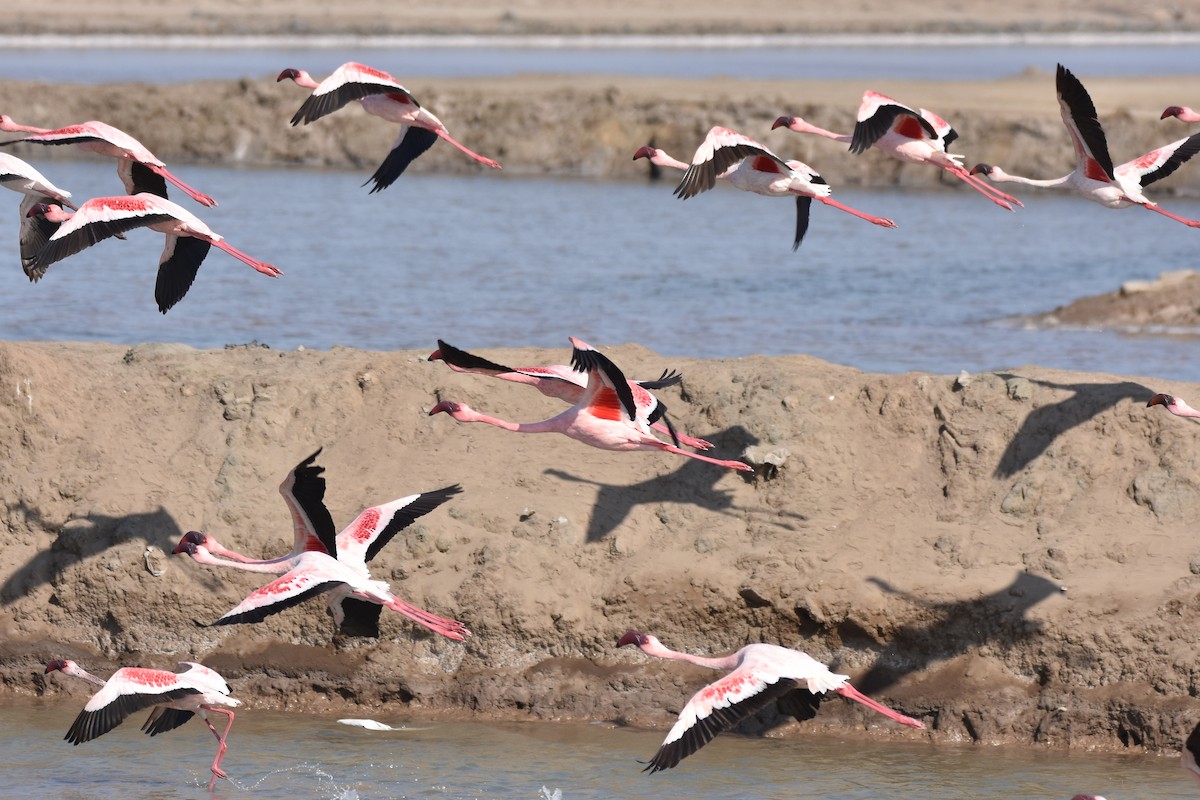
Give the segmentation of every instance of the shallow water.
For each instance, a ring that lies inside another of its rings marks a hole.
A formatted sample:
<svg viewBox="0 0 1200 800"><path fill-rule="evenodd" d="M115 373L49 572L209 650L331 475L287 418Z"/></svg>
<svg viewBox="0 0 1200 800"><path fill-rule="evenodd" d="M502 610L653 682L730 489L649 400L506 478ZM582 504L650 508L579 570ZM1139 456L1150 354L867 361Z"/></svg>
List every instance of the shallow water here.
<svg viewBox="0 0 1200 800"><path fill-rule="evenodd" d="M862 37L710 37L678 37L645 46L637 36L590 39L523 38L510 46L493 46L483 38L448 39L425 38L345 41L339 38L299 44L285 38L260 38L250 44L193 37L173 37L154 48L139 40L69 37L47 45L32 37L8 37L0 48L0 74L7 79L78 83L133 82L174 83L205 79L274 78L285 67L303 68L320 77L347 61L361 61L391 72L420 94L412 79L420 77L492 77L531 73L592 74L683 78L734 77L748 79L865 79L984 80L1011 76L1033 67L1052 73L1059 60L1069 64L1077 75L1095 77L1196 74L1200 60L1200 40L1195 35L1069 37L1016 39L993 37L882 38Z"/></svg>
<svg viewBox="0 0 1200 800"><path fill-rule="evenodd" d="M338 725L334 718L241 709L230 735L228 752L222 765L233 780L218 783L215 797L250 797L265 800L374 800L378 798L424 800L541 800L540 788L561 789L563 800L590 800L659 798L865 800L882 797L939 800L994 800L998 797L1065 800L1078 792L1102 793L1112 800L1135 797L1179 800L1195 796L1195 785L1174 758L1133 755L1102 756L967 745L933 745L923 742L848 742L834 736L775 739L721 736L675 769L654 775L643 774L638 760L650 758L664 734L595 724L532 723L496 725L409 721L407 730L378 732ZM35 705L0 708L0 757L9 778L0 794L7 798L60 798L64 800L128 800L211 797L206 789L215 742L199 720L152 739L139 732L141 713L96 740L74 747L61 739L84 701L82 697ZM379 718L394 724L404 723L383 712Z"/></svg>
<svg viewBox="0 0 1200 800"><path fill-rule="evenodd" d="M0 340L175 341L206 348L256 340L277 348L433 349L438 337L465 348L541 346L566 349L569 334L597 344L638 342L666 356L710 357L802 353L872 371L953 373L1032 365L1177 379L1196 378L1194 340L1082 330L1033 330L1011 320L1167 270L1198 266L1193 256L1200 233L1143 209L1108 210L1069 195L1026 195L1026 209L1005 213L971 190L836 191L835 196L854 207L895 218L901 227L889 231L818 204L803 247L791 253L794 203L720 188L684 202L671 196L672 182L556 180L487 175L475 177L406 176L385 192L368 196L363 171L233 170L183 165L177 173L222 203L210 210L182 201L235 246L284 269L284 278L268 279L214 248L187 297L167 315L157 313L152 287L163 236L134 230L125 241L107 240L53 266L39 284L29 284L16 261L16 193L0 194L9 204L9 223L0 225ZM83 198L120 191L111 162L41 162L47 177ZM1165 207L1200 218L1200 201L1168 198Z"/></svg>

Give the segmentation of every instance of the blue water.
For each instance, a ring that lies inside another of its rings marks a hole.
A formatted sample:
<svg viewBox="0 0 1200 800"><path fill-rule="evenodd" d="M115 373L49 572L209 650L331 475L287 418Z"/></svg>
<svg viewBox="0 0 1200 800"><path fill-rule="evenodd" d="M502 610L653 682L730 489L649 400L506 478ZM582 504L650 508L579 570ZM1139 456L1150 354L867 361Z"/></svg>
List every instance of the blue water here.
<svg viewBox="0 0 1200 800"><path fill-rule="evenodd" d="M870 371L954 374L1028 365L1175 379L1196 378L1195 340L1088 330L1033 330L1013 320L1171 269L1194 267L1198 232L1143 209L1109 210L1070 195L1026 194L1026 208L1007 213L968 189L871 191L834 189L844 203L897 220L898 229L884 229L818 204L803 247L792 253L793 202L743 193L724 186L685 202L672 197L670 180L651 185L632 161L627 181L551 180L489 174L472 177L409 175L376 196L359 186L371 171L253 170L176 166L178 175L221 201L213 210L182 201L234 245L285 270L285 277L268 279L214 248L187 297L164 317L153 303L153 285L163 236L134 230L125 241L108 240L52 267L40 284L29 284L16 261L17 194L0 194L10 205L10 223L1 225L0 340L175 341L206 348L256 340L277 348L351 346L362 348L432 350L439 337L465 348L540 346L566 348L569 334L597 344L638 342L666 356L711 357L803 353ZM121 190L110 161L40 163L48 178L82 198ZM1171 198L1163 206L1200 219L1200 201Z"/></svg>
<svg viewBox="0 0 1200 800"><path fill-rule="evenodd" d="M0 49L0 75L6 79L82 83L129 81L172 83L206 79L273 78L285 67L301 67L321 78L346 61L361 61L386 70L405 81L420 77L508 76L523 73L597 74L683 78L814 79L880 79L968 80L1010 77L1032 67L1052 73L1060 60L1082 77L1193 75L1200 69L1200 36L1166 35L1158 37L1061 37L1057 39L986 37L939 37L931 43L923 38L765 37L765 41L746 44L746 37L678 38L642 46L637 38L598 39L589 44L570 39L520 40L512 46L493 46L478 38L436 46L430 38L390 40L328 40L323 47L284 39L212 40L195 37L161 40L158 48L152 39L93 39L77 36L47 44L36 38L8 37Z"/></svg>
<svg viewBox="0 0 1200 800"><path fill-rule="evenodd" d="M542 800L541 787L561 790L563 800L628 800L694 798L709 800L773 800L792 797L816 800L995 800L999 798L1066 800L1079 792L1104 794L1111 799L1181 800L1195 796L1195 784L1174 758L1133 755L1098 755L963 745L933 745L920 741L846 741L837 736L805 736L779 740L722 735L675 769L654 775L642 774L639 761L651 757L665 732L614 728L606 724L531 723L502 725L407 721L408 730L375 732L340 725L331 717L254 710L252 702L238 712L223 765L232 782L219 781L214 796L206 791L215 742L198 720L153 739L139 732L142 713L96 740L74 747L61 739L87 695L0 709L0 754L7 778L1 794L7 799L130 800L173 798L256 798L263 800ZM407 722L385 710L376 715L392 724Z"/></svg>

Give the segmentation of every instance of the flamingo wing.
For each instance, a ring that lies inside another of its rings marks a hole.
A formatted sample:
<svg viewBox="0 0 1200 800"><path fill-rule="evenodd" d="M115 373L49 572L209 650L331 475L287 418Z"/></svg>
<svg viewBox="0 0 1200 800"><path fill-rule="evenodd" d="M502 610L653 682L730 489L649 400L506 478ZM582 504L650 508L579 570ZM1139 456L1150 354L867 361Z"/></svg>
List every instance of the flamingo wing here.
<svg viewBox="0 0 1200 800"><path fill-rule="evenodd" d="M580 404L586 406L591 413L604 418L616 419L612 412L620 410L613 408L618 402L630 421L638 419L638 408L632 388L620 369L604 355L576 339L572 339L573 349L571 365L576 371L588 373L588 385Z"/></svg>
<svg viewBox="0 0 1200 800"><path fill-rule="evenodd" d="M793 246L793 252L797 250L801 243L809 227L812 198L804 195L796 195L796 222Z"/></svg>
<svg viewBox="0 0 1200 800"><path fill-rule="evenodd" d="M461 486L456 484L437 490L412 495L366 509L336 537L336 549L333 554L344 563L369 562L396 534L462 491Z"/></svg>
<svg viewBox="0 0 1200 800"><path fill-rule="evenodd" d="M398 95L398 99L419 107L415 98L388 73L354 62L349 62L341 66L317 86L291 119L291 125L306 124L336 111L353 101L372 95L385 94Z"/></svg>
<svg viewBox="0 0 1200 800"><path fill-rule="evenodd" d="M45 267L36 269L37 256L62 224L48 220L44 215L28 215L30 208L37 203L49 204L57 201L53 197L27 195L20 205L20 228L19 232L20 252L22 268L31 281L37 282L45 272Z"/></svg>
<svg viewBox="0 0 1200 800"><path fill-rule="evenodd" d="M165 314L184 297L192 285L200 267L211 247L211 242L193 237L167 234L156 280L155 297L160 312Z"/></svg>
<svg viewBox="0 0 1200 800"><path fill-rule="evenodd" d="M1200 132L1157 149L1139 158L1116 167L1113 174L1119 178L1132 178L1143 188L1170 175L1191 158L1200 150Z"/></svg>
<svg viewBox="0 0 1200 800"><path fill-rule="evenodd" d="M175 709L165 706L156 706L141 728L148 736L153 736L173 730L188 722L194 715L195 711Z"/></svg>
<svg viewBox="0 0 1200 800"><path fill-rule="evenodd" d="M782 171L787 169L786 163L764 146L743 134L721 127L713 127L694 155L691 163L674 191L674 195L682 199L687 199L714 187L717 176L722 174L745 158L760 156L776 163Z"/></svg>
<svg viewBox="0 0 1200 800"><path fill-rule="evenodd" d="M931 122L915 110L877 92L866 91L860 106L855 127L852 133L849 151L856 154L862 154L886 134L893 131L898 134L911 139L925 139L935 141L939 139L938 131Z"/></svg>
<svg viewBox="0 0 1200 800"><path fill-rule="evenodd" d="M381 191L391 185L407 168L415 159L432 147L439 137L435 132L418 126L402 126L401 133L396 143L372 176L364 184L375 181L370 193Z"/></svg>
<svg viewBox="0 0 1200 800"><path fill-rule="evenodd" d="M118 171L124 185L127 194L149 193L164 198L168 198L166 179L143 163L129 159L123 159L118 162Z"/></svg>
<svg viewBox="0 0 1200 800"><path fill-rule="evenodd" d="M117 670L104 686L91 697L68 731L65 740L77 745L103 735L123 722L125 718L146 708L175 701L188 696L200 694L198 689L181 685L174 673L158 670L128 667Z"/></svg>
<svg viewBox="0 0 1200 800"><path fill-rule="evenodd" d="M279 486L279 492L287 505L293 522L294 541L293 552L297 553L311 551L334 555L336 551L336 526L324 502L326 482L323 476L324 468L314 463L324 448L319 449L294 467Z"/></svg>
<svg viewBox="0 0 1200 800"><path fill-rule="evenodd" d="M654 390L671 387L682 383L682 375L678 371L672 370L664 369L662 375L657 379L650 381L637 381L636 384L648 390Z"/></svg>
<svg viewBox="0 0 1200 800"><path fill-rule="evenodd" d="M448 364L465 371L494 375L516 371L511 368L470 353L438 339L438 356Z"/></svg>
<svg viewBox="0 0 1200 800"><path fill-rule="evenodd" d="M675 724L654 756L648 763L644 771L655 772L675 767L684 758L694 753L718 735L733 728L742 721L758 712L775 700L793 691L801 685L794 679L756 672L740 666L728 675L700 690L688 701Z"/></svg>
<svg viewBox="0 0 1200 800"><path fill-rule="evenodd" d="M299 566L251 593L237 606L215 621L213 625L257 623L269 616L299 604L314 596L341 585L344 581L332 578L311 567Z"/></svg>
<svg viewBox="0 0 1200 800"><path fill-rule="evenodd" d="M1103 129L1098 119L1098 115L1090 96L1079 80L1061 64L1057 64L1056 87L1062 119L1070 134L1076 151L1078 169L1084 176L1100 181L1114 181L1114 169Z"/></svg>
<svg viewBox="0 0 1200 800"><path fill-rule="evenodd" d="M112 197L89 200L49 238L47 245L38 255L33 269L43 272L51 265L102 241L135 229L175 219L174 215L164 212L151 210L139 203L122 203L133 198Z"/></svg>
<svg viewBox="0 0 1200 800"><path fill-rule="evenodd" d="M925 108L920 108L918 111L921 117L931 124L935 132L935 138L940 141L942 149L947 149L959 136L958 132L944 119L935 113Z"/></svg>

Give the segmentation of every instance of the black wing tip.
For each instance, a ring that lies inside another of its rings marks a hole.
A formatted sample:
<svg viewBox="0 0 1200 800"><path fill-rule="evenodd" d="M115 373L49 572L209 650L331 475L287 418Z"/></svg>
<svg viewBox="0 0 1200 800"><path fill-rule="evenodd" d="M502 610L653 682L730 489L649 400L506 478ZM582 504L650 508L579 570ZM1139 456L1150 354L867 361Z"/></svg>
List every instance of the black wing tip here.
<svg viewBox="0 0 1200 800"><path fill-rule="evenodd" d="M513 372L512 368L489 360L448 344L444 340L438 339L438 347L443 361L454 366L464 369L482 369L490 371Z"/></svg>

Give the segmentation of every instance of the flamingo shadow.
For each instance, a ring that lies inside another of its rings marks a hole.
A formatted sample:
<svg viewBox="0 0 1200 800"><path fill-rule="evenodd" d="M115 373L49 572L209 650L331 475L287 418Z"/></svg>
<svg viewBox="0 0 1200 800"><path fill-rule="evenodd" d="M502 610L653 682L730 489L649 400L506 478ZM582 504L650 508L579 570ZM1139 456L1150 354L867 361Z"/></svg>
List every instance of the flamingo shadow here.
<svg viewBox="0 0 1200 800"><path fill-rule="evenodd" d="M719 513L732 513L735 509L731 491L715 486L729 471L721 467L692 459L685 459L677 471L631 485L618 485L601 483L556 469L546 469L544 474L566 481L591 484L599 487L596 501L589 519L585 542L592 543L599 542L619 527L636 506L647 504L674 503L690 505ZM758 439L743 427L738 425L711 437L717 452L739 452L746 447L758 443Z"/></svg>
<svg viewBox="0 0 1200 800"><path fill-rule="evenodd" d="M1025 616L1035 605L1062 591L1060 585L1046 578L1021 571L1010 584L982 597L941 603L932 603L893 586L883 579L872 577L867 579L886 593L901 597L925 610L922 623L903 626L896 631L881 656L890 652L903 654L903 658L880 658L874 667L855 681L856 687L865 694L884 691L909 674L926 669L933 661L949 659L985 644L1008 648L1037 635L1041 630L1041 624ZM843 640L855 638L854 631L843 632Z"/></svg>
<svg viewBox="0 0 1200 800"><path fill-rule="evenodd" d="M21 514L32 529L57 532L55 541L13 572L0 587L0 603L6 606L32 593L42 586L56 582L69 567L103 552L111 547L133 541L142 541L147 546L154 545L168 554L183 533L174 518L161 506L155 511L117 516L92 513L57 523L45 518L38 509L29 507L24 500L8 505L9 515Z"/></svg>
<svg viewBox="0 0 1200 800"><path fill-rule="evenodd" d="M1040 407L1031 411L1003 453L994 474L997 478L1010 478L1026 467L1048 449L1058 436L1084 423L1124 400L1133 400L1144 404L1153 396L1154 391L1136 382L1065 384L1041 380L1025 379L1040 386L1073 391L1073 395L1057 403ZM1015 376L1009 374L999 374L1004 380Z"/></svg>

